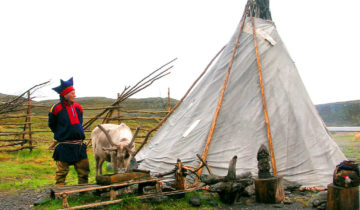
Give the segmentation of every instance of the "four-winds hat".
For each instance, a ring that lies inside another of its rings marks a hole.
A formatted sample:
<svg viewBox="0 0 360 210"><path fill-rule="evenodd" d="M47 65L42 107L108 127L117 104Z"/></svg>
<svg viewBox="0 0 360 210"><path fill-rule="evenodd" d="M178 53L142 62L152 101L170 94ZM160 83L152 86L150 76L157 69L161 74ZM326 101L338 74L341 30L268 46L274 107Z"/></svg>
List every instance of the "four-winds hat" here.
<svg viewBox="0 0 360 210"><path fill-rule="evenodd" d="M52 89L62 96L64 96L71 91L74 90L73 85L73 78L72 76L69 80L65 81L64 82L61 78L60 81L61 82L60 86L53 88Z"/></svg>

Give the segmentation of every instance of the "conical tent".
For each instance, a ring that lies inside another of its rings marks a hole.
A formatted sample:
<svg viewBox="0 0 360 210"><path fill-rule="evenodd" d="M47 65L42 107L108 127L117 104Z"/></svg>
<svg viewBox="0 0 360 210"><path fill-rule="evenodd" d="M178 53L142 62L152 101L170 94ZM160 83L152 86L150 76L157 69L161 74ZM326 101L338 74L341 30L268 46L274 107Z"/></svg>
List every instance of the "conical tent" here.
<svg viewBox="0 0 360 210"><path fill-rule="evenodd" d="M332 174L336 165L346 158L329 134L309 96L294 64L272 21L244 15L233 36L217 61L185 100L159 130L147 145L135 156L140 163L139 168L146 169L156 172L164 172L172 169L178 157L185 165L199 166L199 161L195 154L203 154L218 104L224 82L230 65L231 70L216 123L207 154L207 162L216 175L226 175L229 162L233 156L237 155L237 173L250 172L255 176L257 175L257 151L263 143L273 150L273 155L276 172L289 181L295 181L304 186L326 187L332 180ZM265 122L264 109L269 120L268 128ZM238 34L241 34L238 43L236 42ZM271 138L269 143L269 134L271 130ZM233 57L234 45L236 50ZM255 34L257 43L254 42ZM247 9L246 14L251 13ZM203 174L208 172L204 169ZM262 76L259 72L260 67Z"/></svg>

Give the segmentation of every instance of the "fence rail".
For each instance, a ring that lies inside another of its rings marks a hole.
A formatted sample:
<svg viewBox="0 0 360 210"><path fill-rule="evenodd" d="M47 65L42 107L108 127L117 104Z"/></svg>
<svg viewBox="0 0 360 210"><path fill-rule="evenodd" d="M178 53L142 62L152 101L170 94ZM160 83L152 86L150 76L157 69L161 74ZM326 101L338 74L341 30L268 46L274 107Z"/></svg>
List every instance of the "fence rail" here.
<svg viewBox="0 0 360 210"><path fill-rule="evenodd" d="M53 139L43 139L32 136L41 133L49 133L53 132L49 128L45 129L33 129L33 125L40 124L38 121L33 122L34 119L43 120L47 120L49 116L39 115L33 112L33 108L46 108L50 109L52 105L48 105L32 104L30 90L27 94L27 100L25 104L21 104L24 108L15 109L17 111L4 115L0 115L0 125L4 129L0 129L0 152L9 152L18 151L24 149L30 149L31 152L34 147L32 143L46 143L53 142ZM107 114L105 116L87 116L82 118L85 120L94 121L94 117L98 120L102 120L102 123L116 122L119 124L124 121L135 121L129 126L134 132L139 124L139 120L148 122L151 121L156 125L165 117L151 116L143 116L148 115L167 114L171 111L170 100L170 90L168 90L168 102L166 110L126 110L123 105L91 107L83 107L83 110L107 110ZM155 126L152 127L147 125L140 128L141 131L146 132L153 130ZM144 142L145 135L138 135L135 142L140 144ZM91 140L89 137L84 140L87 141L89 146ZM89 133L93 130L85 129L84 133ZM18 119L24 119L24 122L18 122ZM134 114L137 116L128 116ZM118 97L122 96L118 93ZM26 113L18 113L22 111ZM116 113L116 117L112 115ZM12 130L6 130L6 128L10 129ZM21 147L14 148L14 147L19 146ZM15 120L17 122L11 122Z"/></svg>

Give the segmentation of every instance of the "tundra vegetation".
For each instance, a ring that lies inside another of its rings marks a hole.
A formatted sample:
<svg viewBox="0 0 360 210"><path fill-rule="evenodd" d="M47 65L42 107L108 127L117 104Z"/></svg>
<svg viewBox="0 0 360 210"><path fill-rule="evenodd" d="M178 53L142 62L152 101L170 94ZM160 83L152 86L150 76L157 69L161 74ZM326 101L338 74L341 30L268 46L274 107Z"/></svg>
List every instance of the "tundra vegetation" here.
<svg viewBox="0 0 360 210"><path fill-rule="evenodd" d="M19 190L24 189L34 189L38 190L48 188L55 183L55 173L56 167L55 163L52 159L52 152L47 149L50 143L35 143L36 148L30 153L29 150L7 153L0 153L0 194L5 193L14 193ZM108 209L137 209L141 208L146 209L189 209L193 208L188 201L190 197L197 196L202 196L202 193L196 193L188 194L185 198L173 200L171 199L161 203L154 203L150 201L141 201L131 196L126 196L124 202L120 204L109 206ZM332 135L346 156L354 158L359 162L360 160L360 133L332 133ZM87 203L108 199L85 194L77 197L73 197L69 199L70 206L74 206ZM41 205L36 207L38 209L57 209L61 208L61 200L58 199L54 200L49 199ZM93 151L89 147L88 152L91 170L89 176L89 183L95 183L95 163ZM37 119L35 118L31 120L34 122L33 129L47 129L47 121L43 119ZM72 166L66 180L67 184L77 184L77 174ZM97 99L90 99L82 106L102 106L103 100ZM53 139L52 133L35 133L33 139ZM18 127L0 127L1 131L18 131ZM19 123L23 123L25 119L9 119L8 122ZM142 122L142 126L147 126L152 127L157 122ZM209 203L205 203L201 206L206 209L214 208ZM95 111L87 111L84 116L95 116ZM43 112L41 115L47 114L47 110L40 109L33 112ZM125 122L127 125L135 127L137 126L135 122ZM106 163L103 166L103 173L112 173L106 169ZM304 200L303 202L305 206L309 206L308 201ZM102 122L95 122L91 129ZM139 135L145 135L144 131L140 131ZM128 105L127 109L133 109L135 108ZM90 138L90 133L87 133L87 138ZM103 105L110 104L105 101ZM219 202L215 196L215 202ZM301 197L297 200L301 202ZM53 102L46 102L50 104Z"/></svg>

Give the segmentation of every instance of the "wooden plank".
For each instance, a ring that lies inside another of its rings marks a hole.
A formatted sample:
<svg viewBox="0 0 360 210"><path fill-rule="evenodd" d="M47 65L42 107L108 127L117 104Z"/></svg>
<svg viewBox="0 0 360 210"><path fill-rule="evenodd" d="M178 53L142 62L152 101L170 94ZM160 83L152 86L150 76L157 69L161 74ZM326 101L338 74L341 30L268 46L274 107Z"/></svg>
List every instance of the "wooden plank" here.
<svg viewBox="0 0 360 210"><path fill-rule="evenodd" d="M85 185L78 186L76 185L71 185L71 187L65 186L58 187L54 187L50 190L52 190L56 196L60 196L65 193L67 194L71 194L76 193L90 191L102 189L107 189L113 187L121 187L128 186L134 184L144 183L151 182L155 182L163 180L165 178L153 178L149 179L144 179L136 181L130 181L119 183L108 185L103 186L95 184Z"/></svg>
<svg viewBox="0 0 360 210"><path fill-rule="evenodd" d="M187 193L199 190L202 188L200 187L195 187L197 188L192 188L184 190L178 190L169 192L165 192L154 194L150 194L146 195L138 196L136 198L141 200L144 199L152 198L162 196L176 195L179 194ZM116 199L118 200L107 201L89 204L74 207L66 208L67 209L84 209L97 207L102 206L115 204L120 203L124 200L122 199Z"/></svg>

